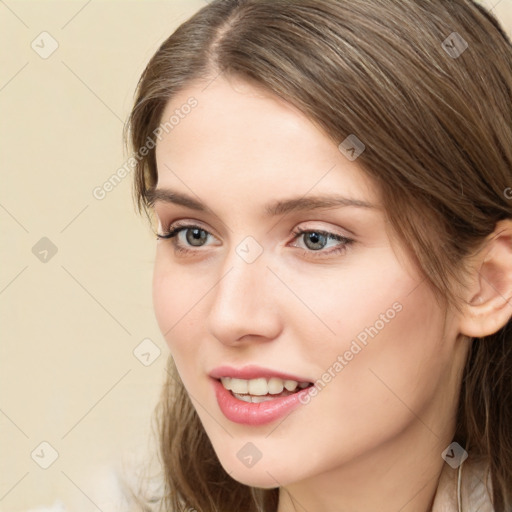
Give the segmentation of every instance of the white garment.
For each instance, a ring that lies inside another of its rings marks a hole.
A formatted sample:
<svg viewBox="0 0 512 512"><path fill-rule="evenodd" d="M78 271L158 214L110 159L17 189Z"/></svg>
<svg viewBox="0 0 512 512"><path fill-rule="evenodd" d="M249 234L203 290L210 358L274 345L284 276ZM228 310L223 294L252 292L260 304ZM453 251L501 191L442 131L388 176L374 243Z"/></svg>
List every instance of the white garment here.
<svg viewBox="0 0 512 512"><path fill-rule="evenodd" d="M492 492L492 484L489 475L486 475L486 465L482 459L470 462L468 458L459 468L454 469L448 464L444 465L439 481L432 509L432 512L495 512L491 500Z"/></svg>

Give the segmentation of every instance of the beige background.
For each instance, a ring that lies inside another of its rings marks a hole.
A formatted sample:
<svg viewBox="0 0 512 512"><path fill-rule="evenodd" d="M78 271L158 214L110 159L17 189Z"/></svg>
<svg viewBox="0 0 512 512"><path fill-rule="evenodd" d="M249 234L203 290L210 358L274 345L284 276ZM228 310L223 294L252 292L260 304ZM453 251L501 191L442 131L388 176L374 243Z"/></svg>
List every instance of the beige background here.
<svg viewBox="0 0 512 512"><path fill-rule="evenodd" d="M154 240L144 220L136 215L132 203L130 174L100 201L93 196L94 188L102 185L128 159L120 139L138 77L151 55L176 26L205 4L205 0L131 1L0 1L0 29L3 45L0 56L0 149L1 160L0 217L2 263L0 267L0 317L2 337L0 357L0 512L24 511L61 500L70 511L110 510L98 495L98 481L109 482L105 467L148 449L151 416L162 382L167 351L154 319L151 301L151 280ZM486 0L508 30L512 35L512 0ZM47 441L59 456L46 470L39 466L51 463L52 448L39 443ZM53 256L45 243L41 238L47 237L58 251ZM146 338L141 350L143 363L132 352ZM58 43L57 51L47 57L54 41Z"/></svg>

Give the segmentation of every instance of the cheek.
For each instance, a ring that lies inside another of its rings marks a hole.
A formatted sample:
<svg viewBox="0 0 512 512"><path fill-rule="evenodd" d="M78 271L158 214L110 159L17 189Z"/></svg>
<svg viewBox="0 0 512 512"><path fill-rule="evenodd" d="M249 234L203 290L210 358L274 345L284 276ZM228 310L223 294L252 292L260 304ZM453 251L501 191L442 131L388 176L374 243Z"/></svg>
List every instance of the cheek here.
<svg viewBox="0 0 512 512"><path fill-rule="evenodd" d="M382 251L380 255L360 264L360 272L346 272L336 281L324 282L323 293L313 293L305 287L300 291L314 307L317 315L335 332L319 337L319 321L313 326L296 316L298 339L311 340L304 352L315 365L321 381L318 404L338 404L343 417L348 411L361 429L374 424L379 415L404 420L410 413L400 400L419 410L434 392L441 378L442 371L450 357L450 345L443 343L444 327L444 316L426 282L420 277L406 272L391 254Z"/></svg>
<svg viewBox="0 0 512 512"><path fill-rule="evenodd" d="M300 333L308 332L307 337L302 334L297 339L310 339L321 352L329 354L336 350L343 350L346 344L358 336L363 340L370 337L366 331L376 325L379 332L386 329L399 315L396 309L401 309L403 302L408 300L413 289L420 282L419 278L406 273L396 260L389 248L360 251L346 260L346 265L319 271L310 276L305 273L300 279L290 274L288 281L293 282L294 292L302 299L303 305L296 301L294 310L289 310L294 316L294 322L301 325ZM311 311L309 313L304 305L308 305Z"/></svg>
<svg viewBox="0 0 512 512"><path fill-rule="evenodd" d="M179 347L180 332L192 332L194 309L198 305L201 295L199 288L202 281L196 279L191 281L187 274L178 270L169 262L165 247L158 247L156 256L153 277L153 286L152 290L153 304L156 320L173 356ZM191 347L191 343L181 345Z"/></svg>
<svg viewBox="0 0 512 512"><path fill-rule="evenodd" d="M379 443L383 441L382 436L389 437L399 432L415 418L411 411L421 416L432 401L443 378L442 373L447 366L450 355L449 346L443 347L444 320L442 314L426 284L421 284L411 293L414 286L405 286L413 283L404 276L402 281L378 299L369 297L365 302L361 297L346 304L349 314L345 319L346 335L340 335L335 347L323 347L319 352L329 353L330 357L323 360L324 371L330 370L335 376L318 395L319 404L331 411L335 411L332 425L324 425L326 438L335 435L335 430L344 431L345 436L361 440L361 450L365 444ZM348 424L346 418L352 418ZM338 358L341 354L342 364Z"/></svg>
<svg viewBox="0 0 512 512"><path fill-rule="evenodd" d="M180 332L183 329L190 329L192 326L186 326L187 316L183 317L182 307L183 299L182 294L176 292L178 283L167 275L159 273L156 265L153 284L153 302L156 319L161 332L166 342L181 379L187 390L194 381L193 376L195 372L194 364L198 360L193 343L184 343L183 338Z"/></svg>

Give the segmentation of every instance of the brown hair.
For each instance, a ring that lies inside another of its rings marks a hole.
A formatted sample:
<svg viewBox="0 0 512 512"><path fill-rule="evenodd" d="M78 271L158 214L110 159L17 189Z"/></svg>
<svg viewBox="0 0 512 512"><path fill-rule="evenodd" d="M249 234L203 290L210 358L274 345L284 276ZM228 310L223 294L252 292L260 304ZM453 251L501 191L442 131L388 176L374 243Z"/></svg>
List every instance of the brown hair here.
<svg viewBox="0 0 512 512"><path fill-rule="evenodd" d="M442 303L461 308L454 284L465 282L463 262L495 228L497 221L512 217L512 204L504 192L512 183L512 45L495 18L471 0L300 0L214 0L182 25L161 45L141 76L129 124L132 149L138 153L159 126L165 106L176 93L197 80L207 83L222 73L240 77L275 94L297 107L337 144L353 133L367 146L357 161L380 190L389 221ZM275 512L278 490L256 490L235 481L224 472L171 360L160 409L161 453L166 479L166 506L175 512L193 508L200 512L256 511ZM512 509L512 320L494 335L468 341L471 345L463 377L455 438L471 455L485 456L492 479L494 508L498 512ZM135 195L139 210L148 213L147 192L155 186L158 176L153 148L136 164Z"/></svg>

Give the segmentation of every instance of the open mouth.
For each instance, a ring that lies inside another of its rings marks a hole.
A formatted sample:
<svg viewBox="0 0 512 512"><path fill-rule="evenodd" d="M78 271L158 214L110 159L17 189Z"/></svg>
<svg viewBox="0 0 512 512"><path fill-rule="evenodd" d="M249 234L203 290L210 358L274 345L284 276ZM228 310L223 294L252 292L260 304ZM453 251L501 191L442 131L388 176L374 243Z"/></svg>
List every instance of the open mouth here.
<svg viewBox="0 0 512 512"><path fill-rule="evenodd" d="M276 377L268 378L259 378L247 380L243 379L227 377L223 377L219 379L225 389L231 392L232 396L241 401L252 403L259 403L274 400L278 398L292 395L300 391L314 385L310 382L300 382L292 380L286 380Z"/></svg>

